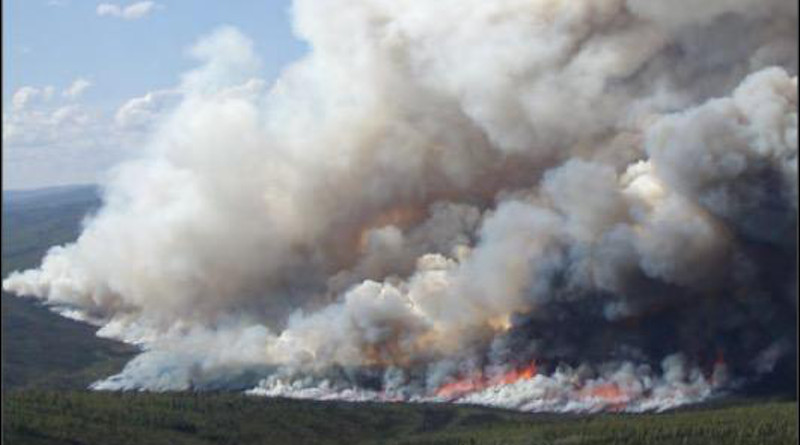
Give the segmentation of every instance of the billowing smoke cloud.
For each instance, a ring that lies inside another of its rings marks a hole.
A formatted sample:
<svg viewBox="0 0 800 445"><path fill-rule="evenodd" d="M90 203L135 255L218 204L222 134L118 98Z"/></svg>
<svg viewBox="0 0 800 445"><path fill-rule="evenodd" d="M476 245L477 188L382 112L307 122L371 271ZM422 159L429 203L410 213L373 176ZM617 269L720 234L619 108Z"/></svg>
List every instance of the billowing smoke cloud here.
<svg viewBox="0 0 800 445"><path fill-rule="evenodd" d="M104 207L88 221L77 243L51 249L39 269L12 274L3 287L20 295L33 295L102 326L99 334L141 344L145 350L119 374L94 385L102 389L171 389L256 386L254 393L300 397L390 400L455 400L531 410L612 409L658 409L699 400L724 388L756 381L792 355L796 325L797 129L797 4L788 0L731 0L663 2L659 0L532 0L468 1L296 0L293 9L296 32L310 44L310 54L287 69L270 89L258 77L259 62L250 42L233 28L223 28L198 43L193 52L202 65L181 79L182 103L156 128L143 158L119 165L105 187Z"/></svg>

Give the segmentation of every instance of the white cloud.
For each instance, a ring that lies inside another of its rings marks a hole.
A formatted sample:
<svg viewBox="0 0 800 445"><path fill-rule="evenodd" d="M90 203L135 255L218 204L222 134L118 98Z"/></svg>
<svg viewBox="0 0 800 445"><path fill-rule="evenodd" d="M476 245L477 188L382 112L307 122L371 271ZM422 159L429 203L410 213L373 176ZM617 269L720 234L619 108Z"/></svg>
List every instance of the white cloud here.
<svg viewBox="0 0 800 445"><path fill-rule="evenodd" d="M76 78L70 86L63 91L63 96L71 99L75 99L79 97L82 93L92 85L92 83L86 79L82 78Z"/></svg>
<svg viewBox="0 0 800 445"><path fill-rule="evenodd" d="M22 109L24 108L39 95L39 91L37 88L29 86L23 86L17 90L14 94L12 98L12 106L16 109Z"/></svg>
<svg viewBox="0 0 800 445"><path fill-rule="evenodd" d="M93 182L101 179L104 172L121 160L135 155L156 124L178 105L184 96L177 88L158 90L127 100L117 109L94 108L84 103L81 94L91 83L87 80L78 78L61 91L52 86L25 86L16 91L12 99L12 105L2 112L2 139L4 146L4 187L36 187L66 183Z"/></svg>
<svg viewBox="0 0 800 445"><path fill-rule="evenodd" d="M30 86L22 86L16 91L12 97L12 107L16 110L21 110L27 108L29 105L38 100L42 100L46 101L52 98L55 88L51 86L48 86L41 88Z"/></svg>
<svg viewBox="0 0 800 445"><path fill-rule="evenodd" d="M79 104L43 104L26 109L3 114L2 137L4 147L3 158L3 188L25 188L55 185L97 182L105 171L129 154L131 147L122 143L119 135L115 132L108 116L101 112Z"/></svg>
<svg viewBox="0 0 800 445"><path fill-rule="evenodd" d="M144 1L135 3L127 7L123 11L123 18L128 19L136 19L144 17L150 13L154 9L156 5L153 1Z"/></svg>
<svg viewBox="0 0 800 445"><path fill-rule="evenodd" d="M182 97L181 93L173 89L167 89L149 92L142 96L130 99L120 107L115 114L115 124L122 129L130 130L135 129L145 129L151 126L155 122L166 112L174 107Z"/></svg>
<svg viewBox="0 0 800 445"><path fill-rule="evenodd" d="M116 130L109 114L53 94L54 88L36 88L31 100L30 89L24 90L16 99L24 101L23 106L12 107L2 115L2 126L4 187L18 188L75 183L96 182L99 174L124 157L129 148ZM49 101L41 100L48 95L55 96Z"/></svg>
<svg viewBox="0 0 800 445"><path fill-rule="evenodd" d="M134 20L146 17L157 8L162 8L162 6L153 1L141 1L123 7L122 5L107 3L102 3L97 6L96 10L97 16L106 16L120 18L127 20Z"/></svg>
<svg viewBox="0 0 800 445"><path fill-rule="evenodd" d="M2 138L3 142L15 140L20 136L20 131L19 126L12 122L11 115L3 112L2 121Z"/></svg>
<svg viewBox="0 0 800 445"><path fill-rule="evenodd" d="M78 78L58 96L55 86L23 86L13 94L11 110L3 115L3 129L2 140L12 148L19 147L40 147L54 144L65 145L78 144L85 140L95 139L95 136L86 136L100 124L100 117L76 101L91 83L84 79Z"/></svg>
<svg viewBox="0 0 800 445"><path fill-rule="evenodd" d="M71 124L76 125L85 125L91 122L91 119L81 106L75 105L67 105L58 108L52 112L50 118L54 126L55 125Z"/></svg>
<svg viewBox="0 0 800 445"><path fill-rule="evenodd" d="M3 114L3 142L13 146L40 146L58 142L63 143L73 142L84 134L87 126L91 125L96 120L81 106L72 104L59 107L20 109L8 114Z"/></svg>
<svg viewBox="0 0 800 445"><path fill-rule="evenodd" d="M12 108L16 111L20 111L28 108L35 103L50 101L56 95L56 88L51 85L42 87L30 86L23 86L16 90L12 97ZM91 82L82 78L78 78L68 87L62 93L63 96L70 99L77 99L85 90L91 86Z"/></svg>
<svg viewBox="0 0 800 445"><path fill-rule="evenodd" d="M107 16L120 17L122 14L122 8L117 5L102 3L97 6L96 10L97 16Z"/></svg>
<svg viewBox="0 0 800 445"><path fill-rule="evenodd" d="M51 86L45 86L41 91L41 95L44 100L50 100L54 95L56 90L54 86L50 85Z"/></svg>

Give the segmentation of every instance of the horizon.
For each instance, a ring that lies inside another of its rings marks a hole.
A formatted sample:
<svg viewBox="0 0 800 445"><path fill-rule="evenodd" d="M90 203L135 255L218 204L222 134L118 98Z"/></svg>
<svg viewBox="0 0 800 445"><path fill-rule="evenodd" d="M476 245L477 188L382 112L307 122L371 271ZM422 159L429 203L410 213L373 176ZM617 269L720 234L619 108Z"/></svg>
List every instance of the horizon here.
<svg viewBox="0 0 800 445"><path fill-rule="evenodd" d="M4 301L35 301L110 343L85 351L118 350L115 360L68 360L87 373L70 380L90 391L232 392L269 398L480 405L528 413L661 413L686 405L707 406L721 400L797 394L797 202L798 6L790 0L713 0L693 8L664 7L662 0L471 0L303 0L269 5L275 28L252 16L235 23L204 8L193 18L176 2L101 3L72 12L109 36L120 26L120 39L96 42L95 74L76 77L30 65L26 83L17 85L4 114L3 140L15 144L4 196L20 204L4 207ZM47 348L52 331L10 329L23 353L39 356L22 341ZM171 15L194 23L169 36L183 36L153 53L142 48L163 42ZM129 44L135 42L122 67L100 54L105 45ZM46 8L77 6L69 0L47 0ZM133 65L163 57L172 61L168 66ZM85 68L77 51L68 66ZM263 40L265 27L284 37ZM107 82L100 65L117 73ZM270 46L289 48L272 58ZM287 29L309 43L298 46ZM147 76L129 81L140 68Z"/></svg>
<svg viewBox="0 0 800 445"><path fill-rule="evenodd" d="M189 51L197 42L224 26L233 27L249 39L261 63L254 75L270 85L286 67L308 52L307 44L295 36L291 22L291 2L287 0L266 3L242 2L198 5L186 0L135 1L119 2L60 0L5 0L3 4L3 190L27 190L74 184L102 184L113 167L126 160L141 157L151 138L155 123L182 99L178 87L183 75L199 64Z"/></svg>

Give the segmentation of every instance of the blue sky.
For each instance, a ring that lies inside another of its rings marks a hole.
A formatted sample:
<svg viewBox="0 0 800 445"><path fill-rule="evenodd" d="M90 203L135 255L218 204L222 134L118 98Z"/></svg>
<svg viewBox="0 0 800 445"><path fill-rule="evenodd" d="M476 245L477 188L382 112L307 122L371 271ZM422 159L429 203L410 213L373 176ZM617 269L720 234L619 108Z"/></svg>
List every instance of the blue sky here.
<svg viewBox="0 0 800 445"><path fill-rule="evenodd" d="M187 51L198 39L223 25L232 25L252 40L263 63L261 77L271 83L287 64L301 57L307 50L305 44L293 37L289 1L211 0L107 1L81 0L3 0L3 96L4 188L32 188L58 184L90 182L106 168L129 155L133 147L112 147L116 139L107 135L93 134L89 136L79 134L80 126L93 126L92 132L98 133L120 108L133 99L174 87L183 73L198 63L187 56Z"/></svg>

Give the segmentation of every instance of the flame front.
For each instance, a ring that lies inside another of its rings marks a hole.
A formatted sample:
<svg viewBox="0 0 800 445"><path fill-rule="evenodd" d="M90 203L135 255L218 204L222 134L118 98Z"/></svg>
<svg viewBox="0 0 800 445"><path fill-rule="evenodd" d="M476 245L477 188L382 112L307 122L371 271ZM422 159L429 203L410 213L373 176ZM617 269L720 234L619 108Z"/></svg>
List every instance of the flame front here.
<svg viewBox="0 0 800 445"><path fill-rule="evenodd" d="M796 2L786 0L702 2L703 8L666 8L660 0L518 0L474 1L296 0L294 28L310 49L271 85L257 73L261 62L250 39L228 26L203 39L191 52L203 63L168 89L180 93L175 106L158 105L143 154L114 168L101 195L107 202L87 219L76 242L50 249L39 268L11 273L3 282L3 291L38 298L47 306L101 326L99 335L140 345L142 352L119 373L92 386L114 390L255 389L261 394L294 397L470 403L527 411L626 410L661 409L699 401L739 383L779 385L795 372L797 292L797 22Z"/></svg>
<svg viewBox="0 0 800 445"><path fill-rule="evenodd" d="M517 382L521 380L527 380L533 378L537 373L537 368L535 362L531 363L521 368L516 368L499 375L491 377L486 377L485 373L479 371L466 377L460 378L452 382L447 383L439 387L434 394L438 397L448 399L453 399L492 387L503 385L509 385Z"/></svg>

